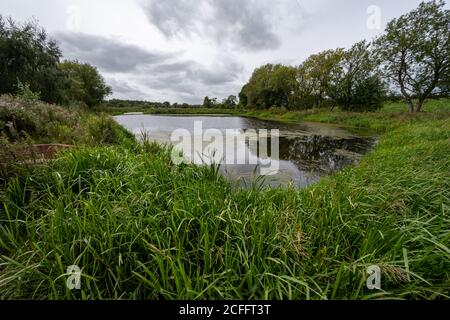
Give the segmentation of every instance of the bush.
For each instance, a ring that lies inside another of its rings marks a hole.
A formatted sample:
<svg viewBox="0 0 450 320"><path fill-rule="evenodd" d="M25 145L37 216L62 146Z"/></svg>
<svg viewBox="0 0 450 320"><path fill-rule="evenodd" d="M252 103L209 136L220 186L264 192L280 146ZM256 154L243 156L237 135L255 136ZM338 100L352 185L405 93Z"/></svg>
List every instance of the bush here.
<svg viewBox="0 0 450 320"><path fill-rule="evenodd" d="M35 104L39 102L40 100L40 93L33 92L30 88L29 84L23 84L19 79L17 86L17 96L22 99L22 100L31 104Z"/></svg>
<svg viewBox="0 0 450 320"><path fill-rule="evenodd" d="M106 115L97 116L89 113L81 108L76 107L69 109L40 102L30 104L22 98L17 98L6 95L0 97L0 135L4 136L11 142L19 142L27 135L36 143L89 144L87 145L114 144L126 142L125 140L134 140L134 136L119 125L111 118Z"/></svg>
<svg viewBox="0 0 450 320"><path fill-rule="evenodd" d="M87 123L87 131L88 135L87 138L86 143L90 145L109 145L120 144L129 140L134 140L134 136L119 125L109 116L105 114L101 114L100 116L89 116Z"/></svg>
<svg viewBox="0 0 450 320"><path fill-rule="evenodd" d="M345 101L345 103L342 103L341 109L345 111L375 111L380 109L383 107L385 99L385 88L382 82L379 77L375 76L366 79L357 85L354 90L354 94L350 97L349 101Z"/></svg>

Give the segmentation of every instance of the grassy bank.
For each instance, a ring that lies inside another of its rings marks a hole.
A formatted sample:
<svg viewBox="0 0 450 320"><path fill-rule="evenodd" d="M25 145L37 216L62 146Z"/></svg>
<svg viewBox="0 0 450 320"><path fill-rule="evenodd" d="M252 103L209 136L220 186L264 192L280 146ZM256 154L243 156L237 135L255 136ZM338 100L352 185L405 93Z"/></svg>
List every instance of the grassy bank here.
<svg viewBox="0 0 450 320"><path fill-rule="evenodd" d="M113 115L118 115L129 112L142 112L146 114L185 115L211 115L224 114L228 115L252 117L264 120L271 120L293 122L307 121L329 123L350 127L368 129L375 132L382 133L395 128L408 124L431 121L435 120L446 119L450 117L450 98L430 99L425 103L422 114L412 114L405 112L406 108L404 102L387 102L381 110L374 112L367 112L363 113L342 111L338 108L332 111L325 109L314 109L299 111L290 111L283 109L275 108L268 110L241 110L237 109L175 108L142 108L138 107L130 108L112 108L100 107L95 110L103 112Z"/></svg>
<svg viewBox="0 0 450 320"><path fill-rule="evenodd" d="M450 176L450 119L405 120L397 126L391 125L375 150L366 156L359 166L348 168L307 189L239 190L223 179L214 167L176 166L171 163L168 151L149 143L78 148L62 152L56 161L24 170L0 191L0 298L69 299L176 299L306 299L449 298L450 282ZM382 291L369 291L366 287L366 267L378 264L382 270ZM66 268L71 265L81 266L83 274L81 291L66 290Z"/></svg>
<svg viewBox="0 0 450 320"><path fill-rule="evenodd" d="M33 146L37 144L58 144L82 146L126 145L134 142L134 136L128 132L105 114L97 114L80 107L65 108L40 102L5 95L0 97L0 185L4 184L6 178L15 175L16 163L25 161L36 160L36 155Z"/></svg>

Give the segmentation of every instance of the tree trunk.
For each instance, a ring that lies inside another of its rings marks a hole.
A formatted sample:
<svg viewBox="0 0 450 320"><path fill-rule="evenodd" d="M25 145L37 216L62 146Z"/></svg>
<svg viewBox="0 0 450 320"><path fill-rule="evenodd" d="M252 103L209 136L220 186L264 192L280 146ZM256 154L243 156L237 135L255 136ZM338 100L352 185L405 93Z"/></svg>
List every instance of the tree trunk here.
<svg viewBox="0 0 450 320"><path fill-rule="evenodd" d="M416 105L415 112L419 113L420 112L422 111L423 103L424 105L424 100L420 100L420 98Z"/></svg>
<svg viewBox="0 0 450 320"><path fill-rule="evenodd" d="M408 110L410 113L414 113L415 111L414 106L412 102L413 101L408 100L407 102L408 106Z"/></svg>

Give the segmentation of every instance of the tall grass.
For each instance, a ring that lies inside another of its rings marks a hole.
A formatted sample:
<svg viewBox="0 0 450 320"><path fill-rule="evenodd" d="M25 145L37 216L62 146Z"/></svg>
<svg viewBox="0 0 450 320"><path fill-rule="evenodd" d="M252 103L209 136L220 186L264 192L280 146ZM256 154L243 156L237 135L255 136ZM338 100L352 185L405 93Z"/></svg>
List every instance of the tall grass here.
<svg viewBox="0 0 450 320"><path fill-rule="evenodd" d="M133 135L129 133L108 116L105 114L95 114L84 108L80 107L64 108L56 105L52 105L37 101L30 101L17 97L5 95L0 96L0 136L7 138L11 142L20 142L26 138L30 138L36 143L58 143L82 145L92 145L121 144L133 139Z"/></svg>
<svg viewBox="0 0 450 320"><path fill-rule="evenodd" d="M33 145L37 143L42 144L61 144L93 146L112 145L129 145L134 143L134 136L119 125L109 116L105 114L95 114L86 109L78 107L65 108L40 102L36 100L4 95L0 97L0 187L12 176L16 175L16 164L31 160L29 155L34 153Z"/></svg>
<svg viewBox="0 0 450 320"><path fill-rule="evenodd" d="M386 134L374 152L366 156L359 166L346 169L307 189L237 189L219 175L214 167L171 164L169 151L150 144L88 148L66 151L55 161L26 172L16 178L1 192L0 227L0 298L65 299L380 299L426 299L449 298L450 282L450 153L450 120L442 120L405 125ZM382 291L369 291L366 287L366 267L378 264L382 270ZM83 272L81 291L66 289L66 268L77 264Z"/></svg>

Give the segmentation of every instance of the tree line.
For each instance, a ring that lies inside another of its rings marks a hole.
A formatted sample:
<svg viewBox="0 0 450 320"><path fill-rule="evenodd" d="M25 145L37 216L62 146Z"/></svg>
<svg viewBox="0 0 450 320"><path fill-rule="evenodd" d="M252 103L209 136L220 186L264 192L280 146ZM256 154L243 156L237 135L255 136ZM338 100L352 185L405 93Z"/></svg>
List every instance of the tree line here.
<svg viewBox="0 0 450 320"><path fill-rule="evenodd" d="M136 100L132 100L110 99L112 100L104 101L101 105L102 107L111 108L121 108L125 109L128 108L133 109L131 108L148 109L163 109L172 108L179 109L198 108L202 106L185 103L170 103L169 101L161 102L156 102Z"/></svg>
<svg viewBox="0 0 450 320"><path fill-rule="evenodd" d="M50 39L44 29L38 26L37 21L31 21L24 23L17 23L11 18L5 18L0 15L0 94L19 94L25 92L31 93L42 101L64 105L75 103L83 104L89 107L95 106L113 91L105 83L105 81L94 66L76 61L61 61L62 53L56 42Z"/></svg>
<svg viewBox="0 0 450 320"><path fill-rule="evenodd" d="M436 96L448 96L450 92L450 11L446 9L444 0L434 0L421 3L418 8L389 22L383 34L371 42L360 41L347 50L343 48L327 50L311 56L298 66L287 66L279 64L267 64L256 69L248 82L242 88L238 96L231 95L219 102L216 98L204 97L203 108L245 108L268 109L273 107L294 110L339 107L344 110L357 111L371 111L381 108L386 98L402 98L410 112L420 112L426 99ZM44 30L34 21L19 23L0 15L0 94L28 94L46 102L67 105L74 102L91 107L101 103L112 91L94 66L76 61L61 61L62 53L56 42L50 39ZM170 107L185 108L194 107L188 104L149 103L151 107L166 108ZM139 102L113 100L109 104L113 106L129 106Z"/></svg>
<svg viewBox="0 0 450 320"><path fill-rule="evenodd" d="M347 50L340 48L333 50L327 50L311 56L299 66L286 66L279 64L267 64L256 69L239 94L239 105L244 108L268 109L275 106L292 110L327 107L331 109L337 106L344 110L357 111L371 111L381 108L387 97L401 97L407 105L410 112L420 112L426 99L436 96L448 96L450 85L450 47L449 38L450 11L445 8L445 1L421 2L418 8L389 22L384 33L372 42L360 41Z"/></svg>

